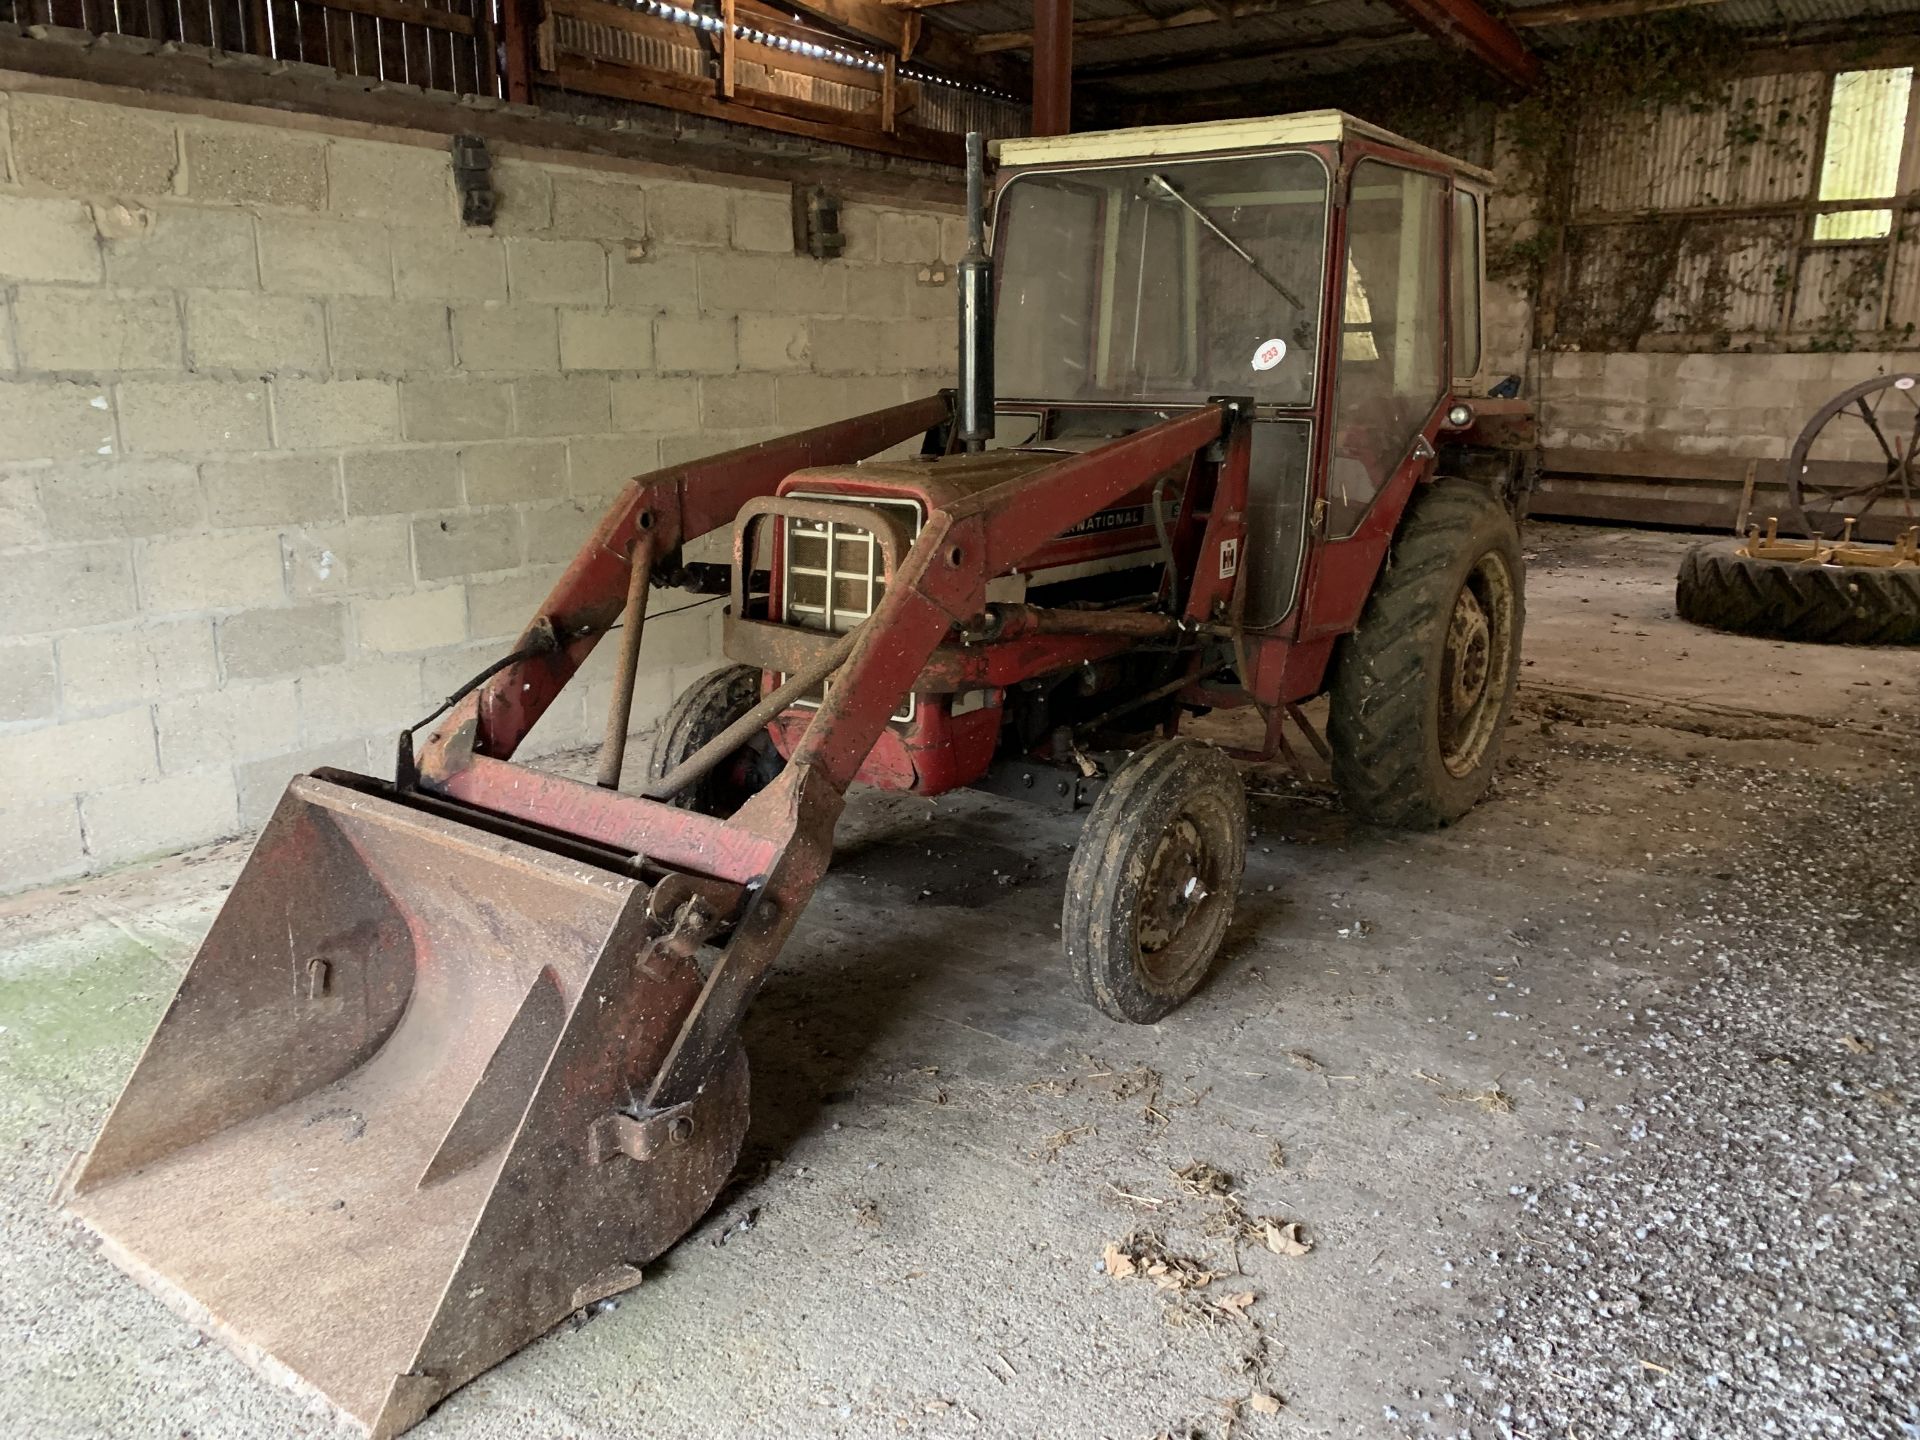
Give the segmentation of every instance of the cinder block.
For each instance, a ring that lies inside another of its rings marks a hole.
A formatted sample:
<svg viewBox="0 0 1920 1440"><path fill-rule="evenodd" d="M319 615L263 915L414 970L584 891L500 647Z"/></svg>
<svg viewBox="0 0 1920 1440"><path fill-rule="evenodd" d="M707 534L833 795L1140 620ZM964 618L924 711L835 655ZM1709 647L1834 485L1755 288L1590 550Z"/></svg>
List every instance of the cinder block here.
<svg viewBox="0 0 1920 1440"><path fill-rule="evenodd" d="M289 675L340 663L345 655L343 620L344 607L336 604L316 604L282 608L266 608L233 615L217 623L219 655L227 683Z"/></svg>
<svg viewBox="0 0 1920 1440"><path fill-rule="evenodd" d="M54 658L54 644L51 638L0 644L0 724L13 724L52 719L57 709L58 691Z"/></svg>
<svg viewBox="0 0 1920 1440"><path fill-rule="evenodd" d="M140 452L253 450L270 448L266 384L258 381L127 381L116 387L122 432L127 450Z"/></svg>
<svg viewBox="0 0 1920 1440"><path fill-rule="evenodd" d="M500 239L434 230L405 229L392 234L397 293L406 298L476 301L507 300L505 250Z"/></svg>
<svg viewBox="0 0 1920 1440"><path fill-rule="evenodd" d="M238 786L241 824L248 829L260 828L269 819L293 777L329 767L360 771L367 770L367 742L357 738L292 751L238 764L234 768Z"/></svg>
<svg viewBox="0 0 1920 1440"><path fill-rule="evenodd" d="M846 314L851 317L883 319L899 318L909 314L911 268L898 266L862 265L848 268Z"/></svg>
<svg viewBox="0 0 1920 1440"><path fill-rule="evenodd" d="M412 523L416 574L423 583L515 568L521 564L521 542L515 513L508 508L417 519Z"/></svg>
<svg viewBox="0 0 1920 1440"><path fill-rule="evenodd" d="M600 306L607 302L608 255L601 243L585 240L549 240L512 237L505 241L510 297L517 302Z"/></svg>
<svg viewBox="0 0 1920 1440"><path fill-rule="evenodd" d="M179 153L172 123L130 108L21 93L13 98L11 124L15 168L22 181L68 192L104 196L157 196L171 193Z"/></svg>
<svg viewBox="0 0 1920 1440"><path fill-rule="evenodd" d="M80 201L0 195L0 273L0 277L22 280L96 282L103 272L99 241L90 209Z"/></svg>
<svg viewBox="0 0 1920 1440"><path fill-rule="evenodd" d="M648 317L634 312L565 310L560 312L560 360L562 368L570 371L585 370L629 371L649 369L653 363L652 327Z"/></svg>
<svg viewBox="0 0 1920 1440"><path fill-rule="evenodd" d="M448 149L334 139L328 148L329 209L335 213L373 218L389 224L428 226L457 224L457 212L453 197L451 158Z"/></svg>
<svg viewBox="0 0 1920 1440"><path fill-rule="evenodd" d="M703 428L720 430L741 429L773 424L775 416L775 378L767 375L741 375L724 377L708 377L700 381L700 422Z"/></svg>
<svg viewBox="0 0 1920 1440"><path fill-rule="evenodd" d="M733 200L732 245L735 250L793 254L793 204L790 191L771 193L744 190L735 193Z"/></svg>
<svg viewBox="0 0 1920 1440"><path fill-rule="evenodd" d="M659 468L659 442L653 435L627 434L617 436L579 437L569 440L569 490L575 496L598 500L616 493L629 479Z"/></svg>
<svg viewBox="0 0 1920 1440"><path fill-rule="evenodd" d="M549 306L490 304L458 307L453 311L453 329L457 364L470 372L521 373L557 370L559 362L558 330L555 311Z"/></svg>
<svg viewBox="0 0 1920 1440"><path fill-rule="evenodd" d="M154 780L144 784L97 791L81 798L81 814L89 851L95 863L119 863L153 856L235 834L238 828L236 787L232 771L220 768Z"/></svg>
<svg viewBox="0 0 1920 1440"><path fill-rule="evenodd" d="M430 704L437 704L439 699L452 693L475 675L499 659L505 650L500 640L488 640L426 655L421 660L424 682L424 689Z"/></svg>
<svg viewBox="0 0 1920 1440"><path fill-rule="evenodd" d="M107 455L116 453L115 427L109 397L101 386L52 381L0 382L0 453L0 461Z"/></svg>
<svg viewBox="0 0 1920 1440"><path fill-rule="evenodd" d="M715 313L754 312L781 314L839 315L846 310L845 267L819 262L811 258L729 253L701 254L697 264L699 301L703 311Z"/></svg>
<svg viewBox="0 0 1920 1440"><path fill-rule="evenodd" d="M497 159L491 170L496 200L494 231L502 236L549 230L552 220L552 181L546 169L535 163L509 159Z"/></svg>
<svg viewBox="0 0 1920 1440"><path fill-rule="evenodd" d="M38 474L31 469L17 473L0 473L0 547L39 545L47 540L47 528L38 493Z"/></svg>
<svg viewBox="0 0 1920 1440"><path fill-rule="evenodd" d="M556 173L552 175L552 229L558 234L569 237L625 242L644 238L648 233L648 197L637 182L589 179L578 174Z"/></svg>
<svg viewBox="0 0 1920 1440"><path fill-rule="evenodd" d="M400 439L399 413L395 383L387 379L335 380L290 380L274 382L275 431L279 447L298 450L336 446L372 445Z"/></svg>
<svg viewBox="0 0 1920 1440"><path fill-rule="evenodd" d="M0 567L0 636L46 633L130 618L137 610L137 594L129 549L124 543L70 546L11 554Z"/></svg>
<svg viewBox="0 0 1920 1440"><path fill-rule="evenodd" d="M465 447L459 453L464 478L466 502L474 506L506 505L560 498L567 493L567 446L558 440L489 443Z"/></svg>
<svg viewBox="0 0 1920 1440"><path fill-rule="evenodd" d="M463 643L466 638L465 623L466 609L465 588L459 584L355 601L353 607L358 643L362 650L391 654L417 653Z"/></svg>
<svg viewBox="0 0 1920 1440"><path fill-rule="evenodd" d="M734 197L730 190L720 186L682 183L671 183L652 187L649 196L649 231L654 245L726 247L730 238L730 204Z"/></svg>
<svg viewBox="0 0 1920 1440"><path fill-rule="evenodd" d="M315 210L324 208L328 200L324 140L261 125L190 126L185 132L188 194L197 200Z"/></svg>
<svg viewBox="0 0 1920 1440"><path fill-rule="evenodd" d="M435 441L481 439L505 436L512 429L512 412L509 387L503 383L460 379L445 381L405 381L399 385L403 431L407 439L415 441Z"/></svg>
<svg viewBox="0 0 1920 1440"><path fill-rule="evenodd" d="M597 524L601 513L599 507L590 507L574 502L531 507L522 512L522 524L528 564L563 564L571 561Z"/></svg>
<svg viewBox="0 0 1920 1440"><path fill-rule="evenodd" d="M397 377L443 373L451 368L451 331L448 308L440 303L358 298L338 298L327 302L332 321L332 365L337 376L355 373Z"/></svg>
<svg viewBox="0 0 1920 1440"><path fill-rule="evenodd" d="M669 252L647 252L642 259L625 258L617 251L610 259L610 296L613 307L658 313L693 314L698 308L697 278L695 255L682 251Z"/></svg>
<svg viewBox="0 0 1920 1440"><path fill-rule="evenodd" d="M174 774L284 752L299 744L299 713L296 683L291 678L259 684L232 685L225 689L163 699L154 708L162 774Z"/></svg>
<svg viewBox="0 0 1920 1440"><path fill-rule="evenodd" d="M321 673L300 677L299 686L303 733L312 740L321 741L394 732L402 725L418 720L429 705L424 703L420 663L417 659L369 659Z"/></svg>
<svg viewBox="0 0 1920 1440"><path fill-rule="evenodd" d="M884 263L901 263L920 264L941 259L940 221L936 215L883 211L879 217L878 232L879 259Z"/></svg>
<svg viewBox="0 0 1920 1440"><path fill-rule="evenodd" d="M152 539L140 542L137 559L142 609L153 614L248 608L281 604L285 596L278 537L269 531L237 531Z"/></svg>
<svg viewBox="0 0 1920 1440"><path fill-rule="evenodd" d="M77 799L70 794L39 801L23 799L8 806L4 825L0 825L0 894L65 879L83 873L89 864L81 829Z"/></svg>
<svg viewBox="0 0 1920 1440"><path fill-rule="evenodd" d="M744 371L788 371L807 368L811 358L809 324L803 318L779 316L741 316L738 320L738 338L740 365Z"/></svg>
<svg viewBox="0 0 1920 1440"><path fill-rule="evenodd" d="M476 639L509 639L518 635L537 613L561 573L560 566L545 566L528 570L516 575L495 580L475 582L468 585L468 631Z"/></svg>
<svg viewBox="0 0 1920 1440"><path fill-rule="evenodd" d="M618 379L611 384L613 425L622 430L648 432L656 434L695 427L698 423L699 403L698 381L688 378L647 376Z"/></svg>
<svg viewBox="0 0 1920 1440"><path fill-rule="evenodd" d="M918 371L950 374L955 350L955 319L949 314L936 319L917 319L894 323L888 327L888 341L882 357L881 373L900 374Z"/></svg>
<svg viewBox="0 0 1920 1440"><path fill-rule="evenodd" d="M887 358L894 348L893 337L895 322L847 318L819 318L812 321L811 348L815 372L824 375L870 375L879 373L887 366Z"/></svg>
<svg viewBox="0 0 1920 1440"><path fill-rule="evenodd" d="M235 291L200 291L186 296L188 344L192 367L197 370L222 369L250 370L263 375L278 372L324 372L327 367L327 347L323 312L318 301L295 297Z"/></svg>
<svg viewBox="0 0 1920 1440"><path fill-rule="evenodd" d="M295 216L262 216L259 221L260 274L267 289L280 292L332 296L385 297L394 293L394 255L387 231L367 222Z"/></svg>
<svg viewBox="0 0 1920 1440"><path fill-rule="evenodd" d="M347 513L352 516L403 513L454 508L461 504L458 452L450 448L413 448L347 454L343 458Z"/></svg>
<svg viewBox="0 0 1920 1440"><path fill-rule="evenodd" d="M603 376L583 375L551 380L530 379L516 382L513 387L515 427L519 434L533 436L605 433L610 427L609 381Z"/></svg>
<svg viewBox="0 0 1920 1440"><path fill-rule="evenodd" d="M201 501L193 465L184 462L152 461L87 464L57 467L41 474L40 494L49 534L56 541L106 540L197 528L203 521Z"/></svg>
<svg viewBox="0 0 1920 1440"><path fill-rule="evenodd" d="M252 217L248 214L162 205L150 211L101 206L96 212L107 281L116 285L159 288L257 288L261 278Z"/></svg>
<svg viewBox="0 0 1920 1440"><path fill-rule="evenodd" d="M861 413L855 382L844 378L815 375L779 376L776 381L776 419L784 426L809 427L849 417Z"/></svg>
<svg viewBox="0 0 1920 1440"><path fill-rule="evenodd" d="M392 590L412 584L410 523L400 516L349 520L346 524L292 528L281 535L282 562L288 590L297 601L316 597Z"/></svg>
<svg viewBox="0 0 1920 1440"><path fill-rule="evenodd" d="M866 262L878 261L879 256L879 223L881 212L878 208L861 204L843 203L840 208L840 228L845 242L841 257L843 261Z"/></svg>
<svg viewBox="0 0 1920 1440"><path fill-rule="evenodd" d="M217 683L212 621L198 617L131 627L76 630L58 638L61 695L68 714L117 708L210 687Z"/></svg>
<svg viewBox="0 0 1920 1440"><path fill-rule="evenodd" d="M957 316L956 288L951 278L953 272L939 267L921 267L911 273L906 289L906 316L916 319L937 321L946 328L949 362L953 351Z"/></svg>
<svg viewBox="0 0 1920 1440"><path fill-rule="evenodd" d="M0 735L0 794L10 797L49 796L101 787L135 783L157 774L157 758L149 707L139 706L106 715Z"/></svg>
<svg viewBox="0 0 1920 1440"><path fill-rule="evenodd" d="M304 456L257 456L235 461L208 462L201 467L201 477L212 526L226 528L321 522L342 518L342 503L337 461L331 455Z"/></svg>
<svg viewBox="0 0 1920 1440"><path fill-rule="evenodd" d="M724 317L689 318L664 316L656 319L654 340L657 369L663 373L719 374L734 371L739 364L734 320Z"/></svg>
<svg viewBox="0 0 1920 1440"><path fill-rule="evenodd" d="M939 220L940 234L939 259L948 265L956 264L964 256L967 246L967 223L964 216L940 216Z"/></svg>

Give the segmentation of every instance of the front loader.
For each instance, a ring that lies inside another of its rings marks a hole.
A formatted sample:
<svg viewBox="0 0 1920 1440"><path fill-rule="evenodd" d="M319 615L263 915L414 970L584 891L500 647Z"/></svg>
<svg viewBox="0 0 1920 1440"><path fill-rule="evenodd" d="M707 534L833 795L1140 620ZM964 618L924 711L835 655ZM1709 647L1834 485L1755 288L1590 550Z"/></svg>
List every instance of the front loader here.
<svg viewBox="0 0 1920 1440"><path fill-rule="evenodd" d="M1232 759L1291 755L1288 723L1329 756L1342 795L1365 819L1420 827L1450 823L1485 791L1511 701L1523 612L1517 533L1532 422L1523 403L1482 392L1478 314L1485 175L1340 114L1000 142L992 261L985 256L982 146L970 137L970 252L960 267L961 383L952 391L639 477L627 486L511 651L400 740L393 782L326 769L291 782L75 1181L69 1205L114 1259L269 1373L318 1393L375 1437L404 1431L448 1393L578 1309L625 1288L700 1218L732 1173L748 1120L742 1018L831 861L834 827L853 782L933 795L967 785L1088 814L1070 871L1061 932L1075 983L1109 1016L1158 1021L1201 982L1230 921L1245 850L1246 800ZM675 701L638 767L624 753L651 589L726 594L729 660ZM611 635L620 659L597 784L516 765L514 752L595 646ZM1235 756L1180 733L1187 716L1244 706L1262 717L1261 744ZM688 543L730 525L730 563L688 562ZM1298 707L1324 692L1331 717L1323 738Z"/></svg>

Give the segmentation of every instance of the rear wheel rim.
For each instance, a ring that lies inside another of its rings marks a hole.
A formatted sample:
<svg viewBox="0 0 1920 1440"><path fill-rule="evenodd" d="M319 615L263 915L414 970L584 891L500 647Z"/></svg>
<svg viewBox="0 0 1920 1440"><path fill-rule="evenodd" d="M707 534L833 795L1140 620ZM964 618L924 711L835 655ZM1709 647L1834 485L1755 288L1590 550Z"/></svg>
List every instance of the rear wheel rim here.
<svg viewBox="0 0 1920 1440"><path fill-rule="evenodd" d="M1451 775L1462 779L1480 768L1497 731L1510 681L1516 598L1511 569L1496 550L1482 555L1465 578L1448 619L1442 652L1439 682L1438 737L1442 764Z"/></svg>

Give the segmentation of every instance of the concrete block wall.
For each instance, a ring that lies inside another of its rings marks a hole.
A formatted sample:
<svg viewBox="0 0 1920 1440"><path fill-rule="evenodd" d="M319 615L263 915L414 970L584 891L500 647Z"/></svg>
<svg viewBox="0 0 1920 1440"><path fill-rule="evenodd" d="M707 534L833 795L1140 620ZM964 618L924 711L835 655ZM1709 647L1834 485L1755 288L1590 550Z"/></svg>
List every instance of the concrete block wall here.
<svg viewBox="0 0 1920 1440"><path fill-rule="evenodd" d="M1592 353L1544 351L1537 355L1542 445L1549 450L1576 450L1724 457L1734 460L1785 458L1795 438L1817 410L1844 388L1877 375L1913 370L1915 357L1911 352L1755 354ZM1865 425L1831 427L1819 453L1829 459L1878 460L1878 446Z"/></svg>
<svg viewBox="0 0 1920 1440"><path fill-rule="evenodd" d="M847 254L829 263L793 253L787 187L538 152L497 159L498 224L478 231L460 226L444 138L164 113L37 93L0 94L0 892L129 861L258 825L291 774L323 764L387 771L395 731L504 650L627 477L667 464L912 397L952 381L950 264L962 245L957 211L846 204ZM718 604L650 622L636 729L717 656ZM604 652L535 731L531 754L597 739L609 689Z"/></svg>

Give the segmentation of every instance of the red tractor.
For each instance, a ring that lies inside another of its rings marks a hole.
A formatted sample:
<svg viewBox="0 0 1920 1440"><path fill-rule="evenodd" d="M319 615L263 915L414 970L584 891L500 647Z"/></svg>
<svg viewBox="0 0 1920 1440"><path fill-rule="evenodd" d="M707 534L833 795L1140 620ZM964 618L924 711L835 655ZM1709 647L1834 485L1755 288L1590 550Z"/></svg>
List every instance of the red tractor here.
<svg viewBox="0 0 1920 1440"><path fill-rule="evenodd" d="M394 783L327 770L292 782L77 1179L73 1207L124 1264L309 1383L375 1434L390 1434L570 1311L627 1286L702 1214L730 1173L747 1123L741 1019L831 860L833 830L852 782L930 795L974 785L1089 813L1071 865L1061 930L1075 976L1095 1005L1123 1021L1157 1021L1200 983L1230 921L1246 848L1246 799L1232 759L1280 755L1289 719L1326 753L1347 806L1376 823L1432 827L1457 819L1486 791L1514 690L1524 606L1516 521L1528 474L1532 418L1522 401L1483 393L1479 317L1486 175L1335 112L999 143L991 260L986 257L983 147L972 136L958 390L634 479L509 654L448 701L418 753L403 735ZM724 668L681 695L659 728L638 790L619 788L649 589L659 584L730 595ZM601 638L618 629L622 651L598 786L515 765L513 752ZM1179 733L1188 715L1243 706L1264 719L1264 741L1241 758ZM731 525L731 564L686 562L683 546ZM1331 703L1324 741L1298 708L1323 692Z"/></svg>

